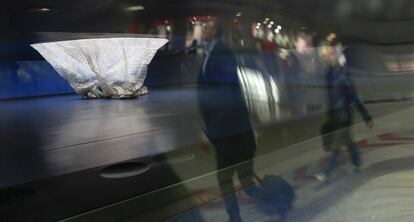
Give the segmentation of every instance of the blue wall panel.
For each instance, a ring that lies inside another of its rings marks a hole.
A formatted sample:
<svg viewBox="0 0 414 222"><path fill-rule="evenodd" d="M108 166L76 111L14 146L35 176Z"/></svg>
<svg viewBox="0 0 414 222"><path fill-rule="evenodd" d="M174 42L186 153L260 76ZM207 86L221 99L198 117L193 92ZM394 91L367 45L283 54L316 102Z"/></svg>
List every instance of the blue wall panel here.
<svg viewBox="0 0 414 222"><path fill-rule="evenodd" d="M33 60L35 61L0 62L0 99L49 95L57 94L75 93L71 87L53 68L49 63L44 60ZM196 83L198 73L201 62L201 57L193 55L172 54L168 55L156 56L148 67L148 72L145 84L151 88L159 86L178 86Z"/></svg>
<svg viewBox="0 0 414 222"><path fill-rule="evenodd" d="M56 72L46 61L39 60L41 61L30 61L8 62L0 62L0 99L46 95L56 94L73 93L74 91L70 85L61 77Z"/></svg>

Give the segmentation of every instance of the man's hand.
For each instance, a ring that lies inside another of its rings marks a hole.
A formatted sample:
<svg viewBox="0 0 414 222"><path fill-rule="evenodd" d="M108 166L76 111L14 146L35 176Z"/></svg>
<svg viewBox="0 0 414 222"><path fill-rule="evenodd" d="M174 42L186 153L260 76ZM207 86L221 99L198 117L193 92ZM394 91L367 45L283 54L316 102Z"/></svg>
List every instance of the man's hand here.
<svg viewBox="0 0 414 222"><path fill-rule="evenodd" d="M372 129L374 126L374 122L371 120L366 122L366 126L370 129Z"/></svg>
<svg viewBox="0 0 414 222"><path fill-rule="evenodd" d="M202 149L202 150L207 151L209 147L209 142L206 136L202 133L200 133L199 138L199 142Z"/></svg>
<svg viewBox="0 0 414 222"><path fill-rule="evenodd" d="M289 51L284 49L281 49L279 53L279 56L284 60L292 59L291 58L291 56Z"/></svg>

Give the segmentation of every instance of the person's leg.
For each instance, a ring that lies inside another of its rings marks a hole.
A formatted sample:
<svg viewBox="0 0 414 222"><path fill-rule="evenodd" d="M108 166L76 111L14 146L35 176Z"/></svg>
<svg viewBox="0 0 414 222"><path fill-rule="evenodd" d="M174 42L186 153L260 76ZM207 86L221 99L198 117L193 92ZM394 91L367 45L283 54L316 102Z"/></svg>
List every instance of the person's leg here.
<svg viewBox="0 0 414 222"><path fill-rule="evenodd" d="M253 167L253 163L251 160L244 163L243 163L237 167L237 171L240 182L243 188L244 187L248 187L254 184L254 176Z"/></svg>
<svg viewBox="0 0 414 222"><path fill-rule="evenodd" d="M258 189L255 185L255 179L253 165L253 159L255 154L256 148L256 144L254 135L251 131L251 133L246 133L241 135L238 140L238 144L234 144L237 146L233 153L237 153L235 157L235 162L240 163L236 169L240 183L246 194L253 197L258 197Z"/></svg>
<svg viewBox="0 0 414 222"><path fill-rule="evenodd" d="M232 159L232 155L234 155L229 152L231 151L229 147L228 142L226 140L213 143L216 149L216 157L218 173L217 174L217 178L219 185L220 190L222 195L226 211L229 216L231 222L236 222L241 221L239 208L237 198L234 192L233 176L235 173L235 167L231 166L234 164Z"/></svg>
<svg viewBox="0 0 414 222"><path fill-rule="evenodd" d="M358 169L361 165L361 160L357 145L354 143L350 143L352 144L348 144L348 150L351 157L352 164Z"/></svg>
<svg viewBox="0 0 414 222"><path fill-rule="evenodd" d="M234 188L232 177L237 171L242 187L249 187L254 185L253 162L251 161L254 156L255 150L256 149L255 138L253 132L249 132L227 138L222 144L216 147L216 149L218 168L230 167L225 170L218 173L218 179L220 184L220 188L223 195L227 195L224 201L226 206L226 210L229 215L232 222L241 221L239 207ZM249 189L246 193L251 196L253 192Z"/></svg>
<svg viewBox="0 0 414 222"><path fill-rule="evenodd" d="M355 170L359 170L359 168L361 165L361 160L357 145L353 142L352 133L350 129L348 127L344 132L344 136L345 140L344 142L347 146L350 156L352 164L355 166Z"/></svg>
<svg viewBox="0 0 414 222"><path fill-rule="evenodd" d="M341 129L338 127L340 129L332 133L332 145L333 143L331 157L329 158L325 168L324 171L325 176L326 176L328 180L337 164L337 160L340 154L341 147L345 145L350 143L351 139L350 132L348 129ZM332 128L335 129L335 127Z"/></svg>
<svg viewBox="0 0 414 222"><path fill-rule="evenodd" d="M242 187L245 193L250 196L256 198L261 198L260 193L260 189L256 186L254 173L253 166L253 161L248 161L237 168L238 177Z"/></svg>
<svg viewBox="0 0 414 222"><path fill-rule="evenodd" d="M333 150L332 153L327 162L324 169L324 175L328 178L330 177L332 172L336 166L336 164L338 157L340 153L340 149L338 148L337 148Z"/></svg>
<svg viewBox="0 0 414 222"><path fill-rule="evenodd" d="M234 174L235 170L233 168L229 168L229 169L220 170L217 175L218 180L221 193L223 197L225 208L226 211L229 216L231 222L241 221L240 218L240 212L238 203L237 198L235 194L234 186L232 178Z"/></svg>

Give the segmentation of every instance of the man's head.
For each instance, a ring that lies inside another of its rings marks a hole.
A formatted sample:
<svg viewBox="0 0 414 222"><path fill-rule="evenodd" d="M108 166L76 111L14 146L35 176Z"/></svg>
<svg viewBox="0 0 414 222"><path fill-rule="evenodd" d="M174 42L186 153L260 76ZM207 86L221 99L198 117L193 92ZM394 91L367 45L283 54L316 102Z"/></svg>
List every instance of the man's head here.
<svg viewBox="0 0 414 222"><path fill-rule="evenodd" d="M313 45L313 37L310 33L304 32L299 32L297 35L297 36L295 44L297 51L302 52L306 51L307 49L312 47Z"/></svg>
<svg viewBox="0 0 414 222"><path fill-rule="evenodd" d="M212 19L208 21L207 22L203 29L203 37L205 41L209 42L213 41L213 40L221 37L223 32L222 26L221 25L218 21L217 19Z"/></svg>
<svg viewBox="0 0 414 222"><path fill-rule="evenodd" d="M328 45L326 46L321 47L320 52L320 57L329 64L334 65L340 64L338 58L337 53L334 47Z"/></svg>
<svg viewBox="0 0 414 222"><path fill-rule="evenodd" d="M337 35L334 33L329 33L326 38L326 39L330 44L334 42L334 40L336 40Z"/></svg>

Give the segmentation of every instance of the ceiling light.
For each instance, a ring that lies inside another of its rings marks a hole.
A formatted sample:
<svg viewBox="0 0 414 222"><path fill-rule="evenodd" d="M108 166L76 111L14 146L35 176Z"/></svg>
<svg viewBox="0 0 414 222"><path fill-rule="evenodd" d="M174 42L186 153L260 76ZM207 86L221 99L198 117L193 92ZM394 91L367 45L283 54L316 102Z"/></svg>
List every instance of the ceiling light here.
<svg viewBox="0 0 414 222"><path fill-rule="evenodd" d="M277 27L278 30L281 30L282 28L279 24Z"/></svg>
<svg viewBox="0 0 414 222"><path fill-rule="evenodd" d="M48 13L52 11L52 8L48 7L33 7L29 8L27 8L25 9L31 12L42 13Z"/></svg>
<svg viewBox="0 0 414 222"><path fill-rule="evenodd" d="M243 16L242 15L242 12L240 11L238 12L237 12L236 16L239 17Z"/></svg>
<svg viewBox="0 0 414 222"><path fill-rule="evenodd" d="M52 10L49 8L44 7L42 8L37 9L37 11L42 12L49 12Z"/></svg>
<svg viewBox="0 0 414 222"><path fill-rule="evenodd" d="M279 29L275 29L275 33L279 33L281 31Z"/></svg>
<svg viewBox="0 0 414 222"><path fill-rule="evenodd" d="M138 11L146 9L143 7L145 6L139 5L133 5L135 6L130 6L125 9L128 11Z"/></svg>

